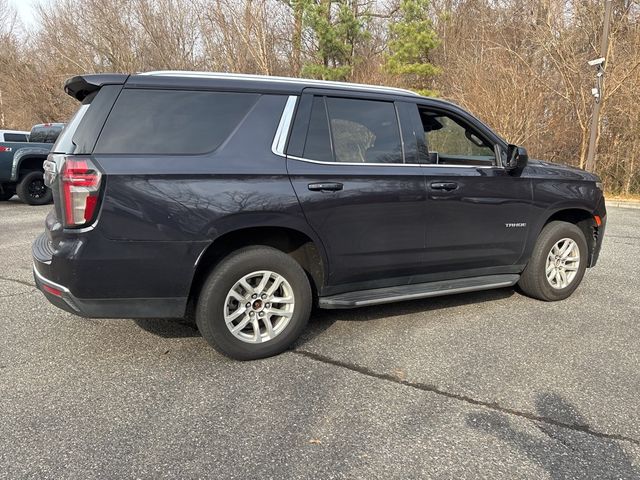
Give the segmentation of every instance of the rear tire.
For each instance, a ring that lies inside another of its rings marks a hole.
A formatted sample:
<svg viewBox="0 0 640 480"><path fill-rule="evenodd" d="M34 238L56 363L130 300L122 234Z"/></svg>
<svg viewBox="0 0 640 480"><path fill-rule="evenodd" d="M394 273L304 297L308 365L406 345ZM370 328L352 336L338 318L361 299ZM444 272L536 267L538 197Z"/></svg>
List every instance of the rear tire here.
<svg viewBox="0 0 640 480"><path fill-rule="evenodd" d="M196 310L196 322L200 332L210 345L223 354L239 360L251 360L273 356L287 349L301 334L309 319L312 302L312 293L308 279L302 267L292 258L279 250L265 246L252 246L239 249L226 257L212 271L201 290Z"/></svg>
<svg viewBox="0 0 640 480"><path fill-rule="evenodd" d="M50 189L44 185L44 180L43 173L39 171L33 171L26 174L20 181L16 189L18 197L25 203L32 205L44 205L52 202L52 193Z"/></svg>
<svg viewBox="0 0 640 480"><path fill-rule="evenodd" d="M533 253L527 266L521 276L518 286L528 296L545 301L556 301L568 298L580 284L584 275L588 259L588 249L584 234L580 228L570 222L554 221L545 226L537 239Z"/></svg>

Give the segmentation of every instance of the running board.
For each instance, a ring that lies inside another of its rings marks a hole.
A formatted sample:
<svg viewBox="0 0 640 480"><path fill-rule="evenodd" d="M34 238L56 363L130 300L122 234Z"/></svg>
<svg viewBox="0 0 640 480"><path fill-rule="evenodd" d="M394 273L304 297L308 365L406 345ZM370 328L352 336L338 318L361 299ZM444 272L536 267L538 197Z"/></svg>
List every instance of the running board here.
<svg viewBox="0 0 640 480"><path fill-rule="evenodd" d="M518 282L520 275L516 274L506 274L502 275L493 275L442 281L390 287L343 293L319 298L319 308L332 309L350 308L396 302L400 301L476 291L512 286Z"/></svg>

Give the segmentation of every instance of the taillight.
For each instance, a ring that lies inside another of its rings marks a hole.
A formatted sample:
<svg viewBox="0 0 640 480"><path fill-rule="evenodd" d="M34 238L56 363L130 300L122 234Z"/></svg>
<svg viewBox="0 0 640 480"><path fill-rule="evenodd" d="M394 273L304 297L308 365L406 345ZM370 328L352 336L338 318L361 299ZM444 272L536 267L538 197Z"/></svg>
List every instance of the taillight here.
<svg viewBox="0 0 640 480"><path fill-rule="evenodd" d="M1 146L0 147L0 152L11 152L12 150L12 148L11 147Z"/></svg>
<svg viewBox="0 0 640 480"><path fill-rule="evenodd" d="M101 174L89 159L76 159L67 157L64 162L61 170L60 185L65 227L73 227L82 226L91 222L94 218L97 209L101 179Z"/></svg>

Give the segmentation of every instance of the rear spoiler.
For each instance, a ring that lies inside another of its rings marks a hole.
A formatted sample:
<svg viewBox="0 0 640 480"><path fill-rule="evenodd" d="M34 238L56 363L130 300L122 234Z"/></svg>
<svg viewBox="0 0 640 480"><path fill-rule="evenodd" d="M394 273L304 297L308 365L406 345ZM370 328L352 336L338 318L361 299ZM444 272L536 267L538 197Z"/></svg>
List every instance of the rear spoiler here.
<svg viewBox="0 0 640 480"><path fill-rule="evenodd" d="M66 93L79 101L83 101L88 95L98 90L105 85L121 85L125 83L129 75L125 74L89 74L87 75L81 75L70 78L64 83L64 89Z"/></svg>

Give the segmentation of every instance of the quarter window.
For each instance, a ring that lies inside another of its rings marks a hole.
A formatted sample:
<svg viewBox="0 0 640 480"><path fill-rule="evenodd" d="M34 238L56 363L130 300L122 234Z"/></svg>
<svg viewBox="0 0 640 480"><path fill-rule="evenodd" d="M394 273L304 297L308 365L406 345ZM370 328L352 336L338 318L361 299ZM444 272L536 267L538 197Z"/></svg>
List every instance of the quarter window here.
<svg viewBox="0 0 640 480"><path fill-rule="evenodd" d="M125 89L120 94L106 122L95 149L96 153L155 154L200 154L212 151L219 147L235 129L258 99L259 94L217 92L129 89Z"/></svg>

